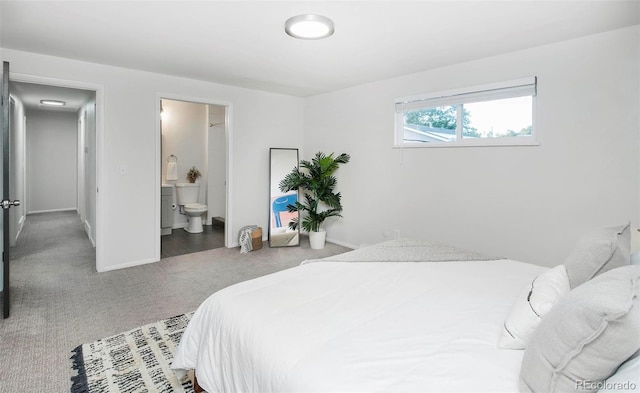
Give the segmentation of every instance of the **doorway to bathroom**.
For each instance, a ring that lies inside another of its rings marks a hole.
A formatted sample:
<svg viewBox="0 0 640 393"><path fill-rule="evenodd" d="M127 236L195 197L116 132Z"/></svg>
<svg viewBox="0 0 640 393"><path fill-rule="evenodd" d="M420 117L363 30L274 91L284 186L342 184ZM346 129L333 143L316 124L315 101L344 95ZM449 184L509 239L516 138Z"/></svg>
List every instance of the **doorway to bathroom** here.
<svg viewBox="0 0 640 393"><path fill-rule="evenodd" d="M160 101L161 165L161 214L160 257L164 258L217 248L225 247L225 235L227 203L227 193L226 189L228 138L227 116L228 106L180 99L162 97Z"/></svg>

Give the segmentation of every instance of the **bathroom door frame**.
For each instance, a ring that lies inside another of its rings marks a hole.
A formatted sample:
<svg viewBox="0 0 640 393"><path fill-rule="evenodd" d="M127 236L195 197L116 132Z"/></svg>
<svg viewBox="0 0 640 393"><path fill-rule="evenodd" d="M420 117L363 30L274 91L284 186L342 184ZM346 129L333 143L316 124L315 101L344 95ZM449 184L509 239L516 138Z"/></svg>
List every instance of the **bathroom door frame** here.
<svg viewBox="0 0 640 393"><path fill-rule="evenodd" d="M233 173L232 169L233 123L232 119L233 105L231 102L198 97L178 95L170 93L156 93L156 133L155 137L156 157L155 161L156 165L155 210L156 214L155 259L160 261L161 255L161 195L162 173L162 159L161 142L162 136L161 115L161 101L164 99L181 101L199 104L221 106L225 107L225 149L226 153L225 190L225 222L224 226L225 230L225 247L230 248L233 244L233 237L230 228L233 228L232 205L232 185L233 179L231 174Z"/></svg>

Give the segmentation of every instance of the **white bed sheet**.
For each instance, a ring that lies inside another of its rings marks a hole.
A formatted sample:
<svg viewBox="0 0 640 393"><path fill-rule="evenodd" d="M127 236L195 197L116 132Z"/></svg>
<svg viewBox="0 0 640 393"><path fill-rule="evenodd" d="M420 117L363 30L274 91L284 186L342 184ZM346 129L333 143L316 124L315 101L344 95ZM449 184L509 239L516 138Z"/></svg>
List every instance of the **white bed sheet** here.
<svg viewBox="0 0 640 393"><path fill-rule="evenodd" d="M196 369L199 384L209 392L517 392L522 351L498 349L496 345L504 321L515 298L531 279L548 268L510 260L487 261L403 263L347 262L328 262L308 264L234 285L215 293L198 308L185 332L172 364L174 369Z"/></svg>

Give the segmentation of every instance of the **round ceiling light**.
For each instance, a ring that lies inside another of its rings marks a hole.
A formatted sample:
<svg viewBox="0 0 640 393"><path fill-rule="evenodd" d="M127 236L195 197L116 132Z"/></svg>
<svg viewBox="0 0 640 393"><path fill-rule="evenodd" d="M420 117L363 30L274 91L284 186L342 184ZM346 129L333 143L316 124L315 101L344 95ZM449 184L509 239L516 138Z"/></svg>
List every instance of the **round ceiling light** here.
<svg viewBox="0 0 640 393"><path fill-rule="evenodd" d="M334 32L334 25L332 20L324 16L311 14L304 14L289 18L285 23L285 30L287 34L295 38L311 40L325 38L331 36Z"/></svg>

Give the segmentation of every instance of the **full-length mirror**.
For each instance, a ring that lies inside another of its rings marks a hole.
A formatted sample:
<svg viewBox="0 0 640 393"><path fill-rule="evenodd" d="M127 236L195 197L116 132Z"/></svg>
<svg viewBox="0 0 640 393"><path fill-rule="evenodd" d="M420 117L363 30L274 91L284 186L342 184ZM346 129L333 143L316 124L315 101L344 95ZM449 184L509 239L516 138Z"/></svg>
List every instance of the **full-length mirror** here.
<svg viewBox="0 0 640 393"><path fill-rule="evenodd" d="M297 219L299 215L299 211L289 212L288 205L295 205L298 199L298 191L292 191L284 193L280 191L279 184L292 170L298 166L298 149L292 148L270 148L270 189L269 208L270 212L269 219L269 243L270 247L278 247L295 246L299 245L299 229L294 230L289 228L289 224L292 220Z"/></svg>

